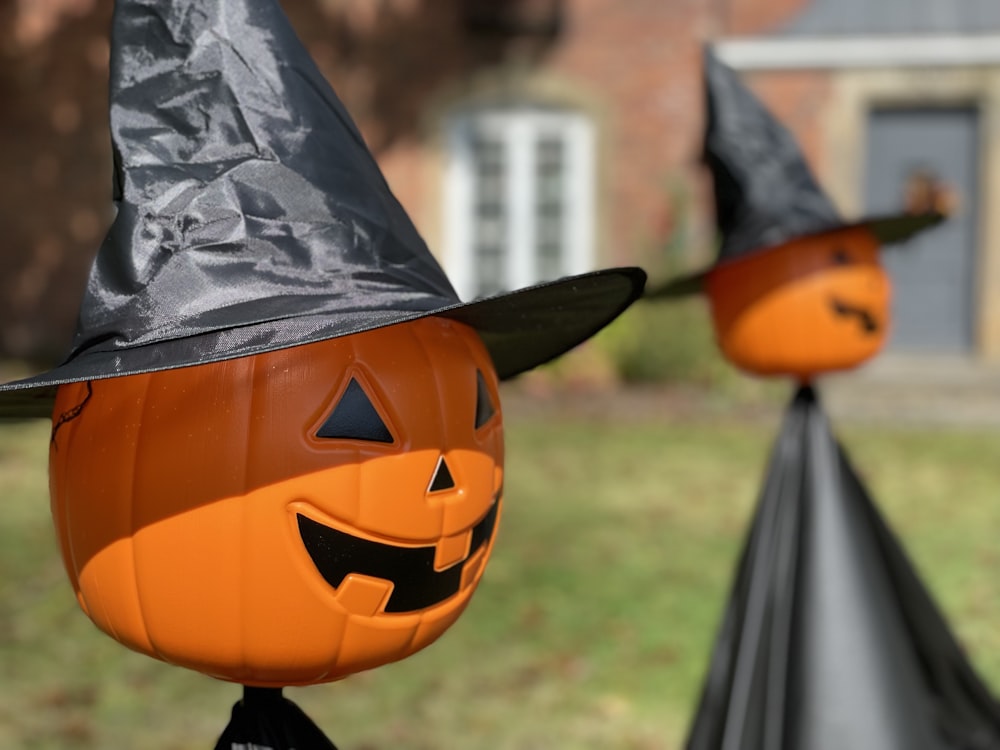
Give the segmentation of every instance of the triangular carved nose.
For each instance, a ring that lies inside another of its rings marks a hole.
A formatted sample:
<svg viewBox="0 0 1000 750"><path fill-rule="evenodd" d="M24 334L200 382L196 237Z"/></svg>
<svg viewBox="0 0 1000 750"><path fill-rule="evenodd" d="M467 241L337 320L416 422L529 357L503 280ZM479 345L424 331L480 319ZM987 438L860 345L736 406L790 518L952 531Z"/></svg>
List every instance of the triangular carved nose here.
<svg viewBox="0 0 1000 750"><path fill-rule="evenodd" d="M442 455L439 460L428 490L430 493L447 490L456 488L455 482L447 464Z"/></svg>

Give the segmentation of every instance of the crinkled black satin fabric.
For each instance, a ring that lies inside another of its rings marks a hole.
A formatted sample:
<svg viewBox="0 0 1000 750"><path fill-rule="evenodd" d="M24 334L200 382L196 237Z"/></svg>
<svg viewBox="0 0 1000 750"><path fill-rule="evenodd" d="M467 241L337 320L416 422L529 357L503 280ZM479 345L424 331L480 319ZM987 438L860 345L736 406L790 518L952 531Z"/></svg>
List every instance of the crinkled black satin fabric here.
<svg viewBox="0 0 1000 750"><path fill-rule="evenodd" d="M815 181L794 138L744 85L737 74L706 49L704 56L707 118L703 157L712 174L715 187L716 218L722 237L719 260L737 257L750 251L779 244L796 237L843 225L837 211Z"/></svg>
<svg viewBox="0 0 1000 750"><path fill-rule="evenodd" d="M348 315L398 310L423 312L456 302L458 297L391 192L357 130L274 2L121 0L115 9L111 81L111 123L120 201L118 215L93 267L71 356L101 340L122 348L325 311Z"/></svg>
<svg viewBox="0 0 1000 750"><path fill-rule="evenodd" d="M293 702L282 696L280 689L244 687L244 698L233 706L230 721L215 745L216 750L338 750L334 745L302 710Z"/></svg>
<svg viewBox="0 0 1000 750"><path fill-rule="evenodd" d="M250 355L395 324L434 313L472 325L480 333L501 378L509 378L564 353L613 320L641 294L646 275L638 268L606 269L463 304L386 183L350 117L294 33L276 0L117 0L112 30L111 109L117 216L91 270L71 353L59 367L40 375L0 386L0 419L49 416L56 384L126 375Z"/></svg>
<svg viewBox="0 0 1000 750"><path fill-rule="evenodd" d="M193 337L166 340L124 350L117 350L115 341L95 342L91 348L49 372L0 386L0 421L10 419L48 418L51 412L58 384L135 374L247 356L341 335L345 319L359 332L431 315L450 318L475 328L492 358L499 379L507 379L552 359L594 334L628 307L641 293L646 276L640 269L618 268L583 274L464 304L459 303L430 312L369 311L358 315L300 315L272 323L226 328Z"/></svg>
<svg viewBox="0 0 1000 750"><path fill-rule="evenodd" d="M702 158L713 178L716 221L721 240L715 264L725 263L799 238L852 227L865 227L883 245L903 242L914 234L943 220L938 212L917 215L903 214L869 217L853 222L845 222L815 179L794 137L764 106L742 81L737 73L723 63L706 47L704 54L704 71L706 119ZM645 293L646 298L670 298L702 292L705 276L714 265L652 286Z"/></svg>
<svg viewBox="0 0 1000 750"><path fill-rule="evenodd" d="M1000 707L973 670L941 614L834 437L812 390L802 389L788 408L730 597L688 743L687 750L995 750L1000 749Z"/></svg>

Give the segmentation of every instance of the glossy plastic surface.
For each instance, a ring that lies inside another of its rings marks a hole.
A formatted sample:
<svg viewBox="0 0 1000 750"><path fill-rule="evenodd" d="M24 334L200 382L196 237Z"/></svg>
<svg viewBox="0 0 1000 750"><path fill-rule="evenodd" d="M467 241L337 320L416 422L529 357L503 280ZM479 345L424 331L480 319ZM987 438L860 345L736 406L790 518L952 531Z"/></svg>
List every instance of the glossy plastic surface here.
<svg viewBox="0 0 1000 750"><path fill-rule="evenodd" d="M879 260L879 248L874 237L864 228L853 228L806 237L714 267L705 280L718 344L726 357L736 366L755 375L790 375L806 383L820 373L853 368L876 354L885 343L889 322L890 282Z"/></svg>
<svg viewBox="0 0 1000 750"><path fill-rule="evenodd" d="M224 679L260 686L300 685L329 681L411 655L436 639L462 612L479 580L491 550L503 479L503 438L497 379L486 351L473 329L452 321L430 318L345 337L213 364L62 386L56 402L50 466L52 508L66 566L82 608L103 631L137 651ZM353 549L365 560L347 559L349 571L335 587L326 578ZM344 437L345 413L365 416L357 437ZM477 409L482 414L483 385L496 413L477 428ZM392 441L372 439L372 410ZM410 591L391 608L395 589L432 585L433 591ZM336 412L337 437L318 436ZM318 529L308 550L301 528Z"/></svg>

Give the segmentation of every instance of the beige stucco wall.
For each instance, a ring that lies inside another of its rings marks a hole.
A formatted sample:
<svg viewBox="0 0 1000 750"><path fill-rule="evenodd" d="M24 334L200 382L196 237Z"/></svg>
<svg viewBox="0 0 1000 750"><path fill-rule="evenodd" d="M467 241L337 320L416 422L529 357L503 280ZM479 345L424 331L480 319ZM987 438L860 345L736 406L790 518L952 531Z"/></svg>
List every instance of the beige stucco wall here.
<svg viewBox="0 0 1000 750"><path fill-rule="evenodd" d="M873 106L892 105L944 106L971 105L978 107L980 119L980 204L975 273L975 355L985 362L1000 362L1000 212L990 210L1000 199L1000 68L984 67L934 69L915 67L889 70L858 69L832 72L832 93L828 99L824 133L826 161L825 184L845 216L860 216L863 209L867 115Z"/></svg>

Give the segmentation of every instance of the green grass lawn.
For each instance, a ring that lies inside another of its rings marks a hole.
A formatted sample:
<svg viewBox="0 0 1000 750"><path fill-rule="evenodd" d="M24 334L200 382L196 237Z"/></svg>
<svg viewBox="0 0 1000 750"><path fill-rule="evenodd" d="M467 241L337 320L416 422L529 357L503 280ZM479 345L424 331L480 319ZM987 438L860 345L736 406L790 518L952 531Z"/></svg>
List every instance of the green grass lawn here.
<svg viewBox="0 0 1000 750"><path fill-rule="evenodd" d="M679 748L696 699L739 545L759 487L781 407L767 417L737 418L715 411L709 420L651 409L614 420L601 413L575 417L571 410L519 409L506 413L508 451L505 513L492 562L466 614L437 644L403 662L333 684L287 691L343 750L422 749ZM48 513L45 460L48 426L41 423L0 428L0 486L5 512L0 534L0 748L139 748L156 750L211 748L240 689L129 652L102 634L78 610L57 556ZM846 426L837 431L986 679L1000 689L1000 459L1000 432Z"/></svg>

